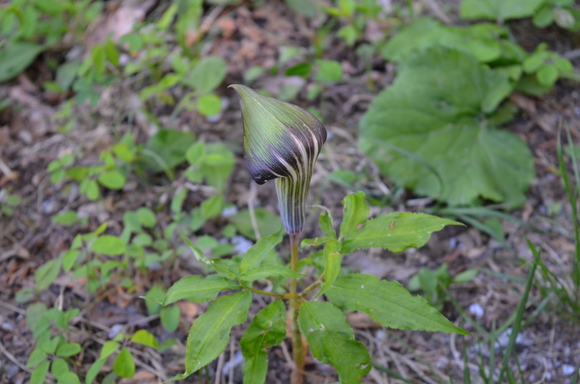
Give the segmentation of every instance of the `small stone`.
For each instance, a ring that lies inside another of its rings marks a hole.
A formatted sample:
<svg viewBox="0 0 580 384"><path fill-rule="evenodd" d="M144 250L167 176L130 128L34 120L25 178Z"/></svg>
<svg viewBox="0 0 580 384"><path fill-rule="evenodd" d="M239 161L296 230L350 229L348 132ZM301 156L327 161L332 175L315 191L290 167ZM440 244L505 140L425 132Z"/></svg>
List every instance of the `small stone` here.
<svg viewBox="0 0 580 384"><path fill-rule="evenodd" d="M575 367L571 365L565 364L563 364L562 367L562 375L567 376L568 376L572 375L575 371Z"/></svg>
<svg viewBox="0 0 580 384"><path fill-rule="evenodd" d="M485 312L483 308L480 304L476 303L469 305L469 312L473 315L478 319L480 319L484 316Z"/></svg>

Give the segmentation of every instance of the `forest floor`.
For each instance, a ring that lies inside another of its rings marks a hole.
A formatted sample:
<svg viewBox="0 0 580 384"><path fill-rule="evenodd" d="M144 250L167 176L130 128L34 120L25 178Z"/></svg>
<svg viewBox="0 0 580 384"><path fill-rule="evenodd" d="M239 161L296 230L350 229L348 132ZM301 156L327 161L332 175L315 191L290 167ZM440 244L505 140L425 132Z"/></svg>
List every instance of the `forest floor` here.
<svg viewBox="0 0 580 384"><path fill-rule="evenodd" d="M575 250L571 209L558 170L557 146L559 122L566 123L574 140L580 139L580 89L574 82L560 81L552 92L540 98L518 95L511 98L521 109L518 119L506 127L527 143L535 158L536 176L524 207L508 214L522 222L503 220L504 244L469 226L448 228L433 235L426 246L395 255L380 249L356 252L345 259L346 267L405 284L422 268L436 269L446 262L451 276L476 267L480 272L469 282L452 284L447 291L454 302L442 298L442 313L475 336L471 337L385 329L359 313L349 317L358 339L367 345L375 364L391 369L403 378L395 378L375 366L363 383L434 383L463 382L466 364L476 384L480 367L499 367L525 284L534 256L526 241L540 247L542 263L558 276L569 276ZM164 203L177 185L159 175L155 182L132 181L121 191L110 192L97 202L89 201L73 189L51 184L46 168L51 161L82 146L86 163L97 162L100 151L125 132L132 132L139 143L151 136L148 122L142 116L130 121L119 119L118 110L127 109L136 91L126 84L115 84L103 92L96 108L76 106L77 124L69 134L59 132L56 115L60 101L40 86L52 76L45 60L50 58L41 56L28 70L9 83L0 84L0 100L11 98L13 106L0 111L0 190L9 190L23 199L11 216L0 216L0 382L17 384L28 382L30 371L25 365L35 342L25 324L25 304L17 303L17 291L34 286L34 272L40 265L66 251L75 235L92 231L106 220L113 231L122 228L123 212L145 206L153 208ZM239 82L250 65L274 66L282 44L305 46L316 36L317 23L292 13L283 2L273 1L254 9L245 5L225 7L206 22L220 27L225 33L206 47L207 52L228 60L228 77L218 92L230 103L216 123L193 112L180 113L173 125L176 129L193 131L199 140L225 143L236 151L236 165L228 187L227 200L241 210L250 204L277 213L277 202L273 183L255 187L244 165L241 152L242 124L236 97L226 85ZM189 326L207 305L181 301L182 326L171 335L160 326L159 316L148 316L142 297L154 282L162 281L166 288L182 277L203 272L186 252L167 269L136 273L133 292L114 285L97 296L86 292L81 281L63 275L36 298L46 304L64 306L74 302L84 308L71 327L72 339L82 344L84 352L76 363L85 370L99 352L100 344L117 327L148 329L161 340L173 337L181 342L162 353L136 349L137 371L135 379L122 379L122 383L157 383L183 372L184 346ZM336 217L341 217L343 195L360 188L375 196L398 191L357 148L357 123L378 91L392 83L395 67L378 57L372 61L371 70L344 44L328 46L324 57L340 61L347 80L325 86L318 106L330 135L316 165L309 200L330 208ZM557 299L550 296L549 283L538 270L525 310L524 325L516 342L517 357L526 383L567 383L580 365L580 326L560 311ZM556 28L543 29L540 37L529 32L529 21L511 23L513 34L521 45L531 51L540 40L548 43L552 49L564 55L578 47L577 37ZM232 343L209 371L223 370L223 382L241 382L241 364L238 342L244 330L234 326ZM272 348L267 383L288 383L291 369L287 348ZM333 368L308 358L306 379L307 383L329 383L337 380ZM422 211L434 203L403 191L389 210ZM283 84L306 80L280 74L261 77L255 86L277 94ZM89 219L84 226L62 227L50 219L64 209L75 210ZM349 188L329 180L328 174L341 168L368 175ZM417 2L418 11L458 24L455 8L443 9L422 6L436 2ZM309 216L305 236L317 236L317 213ZM219 220L203 227L197 235L215 235ZM155 112L159 121L168 123L172 111L160 108ZM494 342L478 329L499 330ZM215 382L200 374L183 382ZM194 207L200 200L195 196L189 196L184 207ZM373 24L366 27L369 39L376 38ZM168 213L162 209L157 216L161 226ZM571 61L580 70L580 57ZM253 314L264 304L256 301ZM380 210L374 206L371 215Z"/></svg>

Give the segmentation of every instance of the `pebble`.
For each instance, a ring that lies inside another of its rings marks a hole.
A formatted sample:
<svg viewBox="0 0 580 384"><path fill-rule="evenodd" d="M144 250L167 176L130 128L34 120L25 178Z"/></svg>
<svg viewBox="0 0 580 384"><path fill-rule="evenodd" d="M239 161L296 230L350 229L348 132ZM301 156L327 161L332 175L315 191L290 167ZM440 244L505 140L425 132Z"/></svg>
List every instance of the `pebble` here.
<svg viewBox="0 0 580 384"><path fill-rule="evenodd" d="M563 364L562 367L562 375L567 376L572 375L575 371L575 367L571 365L565 364Z"/></svg>
<svg viewBox="0 0 580 384"><path fill-rule="evenodd" d="M112 339L117 336L117 335L123 331L124 327L122 324L114 324L111 328L111 329L108 335L109 338Z"/></svg>
<svg viewBox="0 0 580 384"><path fill-rule="evenodd" d="M480 319L484 316L485 312L483 308L480 304L476 303L469 305L469 312L473 315L478 319Z"/></svg>
<svg viewBox="0 0 580 384"><path fill-rule="evenodd" d="M232 239L232 243L236 252L240 254L244 254L245 253L252 247L254 243L248 239L242 236L237 235L239 236L234 236Z"/></svg>

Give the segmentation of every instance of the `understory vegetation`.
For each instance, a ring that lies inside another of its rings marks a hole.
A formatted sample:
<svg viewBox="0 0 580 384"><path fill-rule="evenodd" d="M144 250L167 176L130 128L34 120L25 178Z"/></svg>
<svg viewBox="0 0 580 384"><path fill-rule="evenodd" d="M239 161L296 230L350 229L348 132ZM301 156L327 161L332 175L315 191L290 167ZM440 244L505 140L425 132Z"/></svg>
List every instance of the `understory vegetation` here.
<svg viewBox="0 0 580 384"><path fill-rule="evenodd" d="M171 380L200 383L486 383L578 382L580 358L580 226L578 219L580 110L580 6L574 0L389 0L288 0L284 1L196 0L101 1L97 0L9 0L0 4L0 375L8 383L156 383ZM273 174L281 172L268 156L281 157L293 145L275 130L287 128L298 142L304 131L291 129L293 121L309 122L307 133L321 137L281 162L283 166L304 161L297 188L292 171L264 184L254 173L254 160ZM287 216L299 189L308 191L305 215L298 231ZM253 128L257 133L256 154L266 142L268 149L257 161L246 139Z"/></svg>

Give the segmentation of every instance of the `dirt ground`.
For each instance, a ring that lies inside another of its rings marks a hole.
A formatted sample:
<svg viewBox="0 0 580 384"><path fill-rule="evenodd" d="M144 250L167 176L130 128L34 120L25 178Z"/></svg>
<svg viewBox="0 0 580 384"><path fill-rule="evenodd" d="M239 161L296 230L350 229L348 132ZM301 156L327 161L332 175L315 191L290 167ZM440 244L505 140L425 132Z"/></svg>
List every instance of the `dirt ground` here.
<svg viewBox="0 0 580 384"><path fill-rule="evenodd" d="M580 88L576 82L560 81L554 91L540 99L516 94L512 99L521 109L518 119L505 128L518 134L533 150L537 174L524 207L509 214L525 223L526 227L504 219L505 245L471 227L446 229L434 235L426 246L396 255L376 249L347 256L345 266L406 284L423 266L434 270L447 261L451 275L476 267L481 271L471 282L451 285L450 294L456 305L446 301L441 312L473 334L472 338L446 334L387 330L356 313L348 319L356 329L357 339L368 346L374 361L414 383L462 382L466 363L476 384L479 366L490 366L490 344L474 325L463 321L456 307L462 308L474 323L488 331L502 326L518 306L533 256L525 240L542 249L542 262L564 280L570 273L574 251L571 211L558 171L556 148L559 123L567 124L574 140L580 139ZM151 135L146 120L138 117L131 123L119 117L118 110L128 110L136 91L128 84L118 84L104 91L96 109L81 104L74 111L77 121L71 133L60 134L55 114L62 100L56 100L39 85L54 76L42 56L31 68L11 82L0 85L0 100L10 98L13 104L0 112L0 189L10 190L24 199L12 216L0 216L0 379L2 383L27 383L30 370L24 367L34 342L25 324L25 305L16 302L16 292L34 285L34 270L67 249L76 233L88 233L104 221L120 233L123 211L160 205L178 185L162 178L148 183L135 179L122 191L110 192L97 203L90 202L69 186L52 184L46 170L48 163L66 153L82 148L87 164L98 162L98 153L123 132L132 132L140 143ZM244 71L251 65L274 66L281 45L308 46L321 22L295 16L282 2L274 1L254 9L245 5L212 13L208 23L231 33L213 39L204 49L229 61L229 75L219 91L230 103L218 122L211 123L194 112L180 113L175 128L194 132L196 137L207 142L224 142L236 150L236 167L229 184L227 200L243 210L249 203L278 212L273 183L255 187L243 163L241 152L242 125L236 99L227 84L241 82ZM364 176L353 188L364 190L367 195L381 200L387 193L393 206L372 209L372 214L394 210L419 211L431 208L433 202L396 189L357 148L357 123L378 91L392 83L395 67L376 56L368 73L363 62L342 44L332 44L325 52L325 58L341 61L346 80L324 88L319 107L330 135L316 166L309 201L329 207L337 218L341 216L341 200L350 190L327 179L328 174L339 169L353 170ZM83 352L76 362L82 371L88 368L112 330L120 324L129 329L146 328L162 340L175 336L181 343L160 354L149 349L137 349L137 378L120 382L157 383L183 371L184 346L189 325L207 306L180 302L183 324L174 335L162 329L158 316L148 316L141 297L154 282L162 280L167 286L183 276L202 272L187 253L169 269L136 274L137 291L130 292L115 286L97 297L86 293L81 284L64 275L36 298L48 305L77 305L84 309L73 322L72 338L83 345ZM525 383L567 383L580 365L580 325L557 310L560 306L554 297L545 301L545 279L538 272L523 319L530 319L515 343ZM580 48L580 38L556 28L539 31L524 21L511 24L512 31L524 48L532 50L539 41L545 41L563 56ZM234 327L231 347L209 368L210 372L223 371L223 382L241 382L241 356L237 342L243 333L243 327ZM290 371L288 346L272 348L267 383L288 383ZM307 362L307 383L329 383L337 380L333 369L310 358ZM63 227L52 222L51 217L64 209L78 210L88 217L86 226ZM436 6L437 1L417 1L418 10L457 24L456 8ZM281 86L297 79L278 75L264 77L252 86L268 89L275 94ZM362 382L383 384L405 382L375 368ZM495 368L500 366L510 327L495 344ZM317 214L313 211L308 219L305 237L318 235ZM390 31L394 26L367 25L369 39L379 31ZM156 110L159 121L168 121L172 110ZM210 223L197 234L212 234L220 223ZM195 375L183 382L214 382ZM268 301L257 300L251 312L255 313ZM580 68L580 55L571 58L577 72ZM186 203L192 209L198 202L190 198ZM161 211L158 220L167 219L167 212ZM562 209L550 211L558 202ZM370 79L377 89L368 87Z"/></svg>

